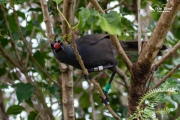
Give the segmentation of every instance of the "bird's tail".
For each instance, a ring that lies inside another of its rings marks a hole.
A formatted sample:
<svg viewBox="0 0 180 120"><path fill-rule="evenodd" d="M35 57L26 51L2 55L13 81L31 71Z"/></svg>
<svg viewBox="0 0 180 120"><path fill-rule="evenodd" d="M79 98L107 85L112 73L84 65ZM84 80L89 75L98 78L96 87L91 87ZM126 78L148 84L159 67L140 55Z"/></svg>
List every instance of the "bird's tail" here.
<svg viewBox="0 0 180 120"><path fill-rule="evenodd" d="M130 41L120 41L120 43L122 47L125 51L136 51L137 53L138 49L138 41L132 40ZM167 49L167 46L165 45L163 45L158 54L159 55L161 55L163 50ZM145 45L147 41L142 41L142 50Z"/></svg>

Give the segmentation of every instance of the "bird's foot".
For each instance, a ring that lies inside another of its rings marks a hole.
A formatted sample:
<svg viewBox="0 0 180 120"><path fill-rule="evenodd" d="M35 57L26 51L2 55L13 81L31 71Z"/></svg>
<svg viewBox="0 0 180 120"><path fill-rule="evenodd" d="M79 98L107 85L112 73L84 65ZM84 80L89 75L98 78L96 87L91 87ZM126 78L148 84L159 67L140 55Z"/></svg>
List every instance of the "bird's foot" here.
<svg viewBox="0 0 180 120"><path fill-rule="evenodd" d="M105 104L105 105L109 104L109 99L107 94L108 93L104 91L104 94L106 98L105 99L101 96L100 95L101 102Z"/></svg>
<svg viewBox="0 0 180 120"><path fill-rule="evenodd" d="M90 79L91 81L92 77L91 74L87 75L84 75L83 73L83 78L87 80Z"/></svg>

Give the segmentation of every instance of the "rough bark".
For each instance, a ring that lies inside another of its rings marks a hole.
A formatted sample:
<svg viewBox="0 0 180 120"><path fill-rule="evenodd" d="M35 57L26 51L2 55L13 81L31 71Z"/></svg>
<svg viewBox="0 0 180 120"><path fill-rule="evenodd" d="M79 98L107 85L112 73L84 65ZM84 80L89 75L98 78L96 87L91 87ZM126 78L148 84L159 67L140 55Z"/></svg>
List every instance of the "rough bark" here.
<svg viewBox="0 0 180 120"><path fill-rule="evenodd" d="M163 12L155 27L149 40L142 51L139 57L137 62L133 64L133 66L131 69L132 80L132 84L129 96L129 102L128 115L129 115L134 112L135 112L136 108L137 105L141 97L145 92L145 86L151 71L151 66L153 62L164 42L164 40L168 31L174 20L177 12L180 8L180 1L178 0L169 0L166 6L168 8L172 8L172 10L168 12Z"/></svg>
<svg viewBox="0 0 180 120"><path fill-rule="evenodd" d="M73 78L72 71L72 67L68 67L68 69L64 72L62 74L62 96L63 100L62 98L63 112L63 120L73 120L75 119L74 108L74 104L73 99L74 101L73 94Z"/></svg>
<svg viewBox="0 0 180 120"><path fill-rule="evenodd" d="M74 100L73 93L73 74L72 67L67 66L69 67L64 71L60 71L62 72L62 94L63 100L62 98L63 108L63 120L73 120L75 119L74 108L74 102L73 98ZM74 14L73 10L74 0L64 0L63 3L63 14L67 20L70 24L71 26L73 22L73 14ZM62 31L63 35L70 34L71 34L71 28L69 28L66 22L64 21L66 20L62 20Z"/></svg>

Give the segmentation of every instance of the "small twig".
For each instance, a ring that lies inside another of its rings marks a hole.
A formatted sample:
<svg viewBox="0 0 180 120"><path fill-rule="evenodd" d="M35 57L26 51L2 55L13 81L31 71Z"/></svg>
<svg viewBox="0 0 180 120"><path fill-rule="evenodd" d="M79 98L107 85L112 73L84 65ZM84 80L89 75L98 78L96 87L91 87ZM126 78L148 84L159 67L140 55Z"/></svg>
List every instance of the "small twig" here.
<svg viewBox="0 0 180 120"><path fill-rule="evenodd" d="M103 11L106 12L120 6L125 0L122 0L119 2L120 3L112 7L105 10Z"/></svg>
<svg viewBox="0 0 180 120"><path fill-rule="evenodd" d="M81 71L78 76L75 83L74 84L73 88L76 88L78 86L79 82L81 82L82 75L82 71Z"/></svg>
<svg viewBox="0 0 180 120"><path fill-rule="evenodd" d="M3 15L3 17L5 21L6 26L9 33L11 40L10 38L11 44L15 52L15 54L19 63L21 63L21 61L19 53L17 49L14 41L15 41L12 34L9 24L8 19L7 21L6 13L3 7L3 6L0 5L1 10Z"/></svg>
<svg viewBox="0 0 180 120"><path fill-rule="evenodd" d="M106 96L105 96L103 91L100 86L99 83L98 83L93 79L91 79L90 82L92 82L96 88L97 88L99 92L101 97L104 99L106 99ZM114 112L109 104L107 104L105 105L108 110L112 115L115 119L120 120L121 120L118 115Z"/></svg>
<svg viewBox="0 0 180 120"><path fill-rule="evenodd" d="M105 13L97 1L98 0L90 0L91 2L91 3L97 11L103 14Z"/></svg>
<svg viewBox="0 0 180 120"><path fill-rule="evenodd" d="M129 58L128 58L121 45L119 42L118 38L117 37L117 36L110 35L111 39L113 42L116 48L118 53L120 54L126 65L129 70L133 65Z"/></svg>
<svg viewBox="0 0 180 120"><path fill-rule="evenodd" d="M146 93L149 89L150 83L151 83L154 77L153 78L153 74L152 73L149 77L148 81L147 82L148 84L145 91Z"/></svg>
<svg viewBox="0 0 180 120"><path fill-rule="evenodd" d="M174 68L163 78L152 88L151 89L151 90L157 88L158 87L163 83L175 72L176 72L176 69L177 71L180 67L180 64L179 64Z"/></svg>
<svg viewBox="0 0 180 120"><path fill-rule="evenodd" d="M57 8L58 11L65 21L69 28L71 28L71 26L64 15L63 14L60 10L58 4L56 2Z"/></svg>
<svg viewBox="0 0 180 120"><path fill-rule="evenodd" d="M49 43L53 41L54 39L52 31L52 26L50 20L49 13L47 7L48 9L47 2L44 0L40 0L42 10L43 14L43 18L46 26L47 36Z"/></svg>
<svg viewBox="0 0 180 120"><path fill-rule="evenodd" d="M18 64L10 55L6 53L0 43L0 50L3 56L9 61L10 61L10 63L14 65L14 66L19 68L21 70L24 68Z"/></svg>
<svg viewBox="0 0 180 120"><path fill-rule="evenodd" d="M130 91L130 83L124 71L117 67L116 66L117 73L122 79L124 83L126 88L127 88L128 91Z"/></svg>
<svg viewBox="0 0 180 120"><path fill-rule="evenodd" d="M86 9L89 9L93 7L93 5L91 3L90 1L86 7Z"/></svg>
<svg viewBox="0 0 180 120"><path fill-rule="evenodd" d="M149 40L148 39L147 28L146 30L147 26L151 25L150 24L150 15L151 13L149 7L150 6L152 5L152 2L149 1L146 6L146 13L145 22L145 26L143 27L145 32L144 37L145 35L145 41Z"/></svg>
<svg viewBox="0 0 180 120"><path fill-rule="evenodd" d="M140 55L142 43L141 40L141 16L140 12L141 8L141 0L137 0L138 12L138 52Z"/></svg>
<svg viewBox="0 0 180 120"><path fill-rule="evenodd" d="M116 79L115 81L120 84L120 85L125 86L125 84Z"/></svg>
<svg viewBox="0 0 180 120"><path fill-rule="evenodd" d="M168 53L164 55L160 60L155 63L151 69L152 69L152 71L158 70L156 69L168 58L180 48L180 41L168 52L166 52Z"/></svg>
<svg viewBox="0 0 180 120"><path fill-rule="evenodd" d="M125 53L120 43L119 42L118 38L116 38L118 37L114 35L110 35L111 39L114 44L116 48L118 53L120 54L122 58L125 62L126 66L127 64L128 69L129 69L133 66L131 62ZM91 4L94 6L97 11L103 14L105 13L101 7L96 0L91 0Z"/></svg>
<svg viewBox="0 0 180 120"><path fill-rule="evenodd" d="M92 87L91 82L88 82L89 86L88 90L90 102L92 110L92 120L96 120L96 115L95 110L93 96L93 92L92 94L93 90L93 85Z"/></svg>
<svg viewBox="0 0 180 120"><path fill-rule="evenodd" d="M77 46L75 42L75 36L73 30L71 32L72 39L71 37L72 45L72 47L74 51L76 58L78 61L80 65L83 72L83 74L88 76L89 74L87 69L85 68L84 63L82 60L80 55L77 49Z"/></svg>
<svg viewBox="0 0 180 120"><path fill-rule="evenodd" d="M49 74L45 72L45 71L39 64L36 60L32 55L32 53L27 44L23 35L23 33L20 27L19 21L17 17L17 14L15 9L13 9L14 11L15 22L16 22L18 29L18 31L22 39L22 43L23 42L25 47L27 50L29 54L29 55L38 68L47 76L45 77L48 77L50 81L54 83L58 86L60 87L60 86L57 82L53 80Z"/></svg>

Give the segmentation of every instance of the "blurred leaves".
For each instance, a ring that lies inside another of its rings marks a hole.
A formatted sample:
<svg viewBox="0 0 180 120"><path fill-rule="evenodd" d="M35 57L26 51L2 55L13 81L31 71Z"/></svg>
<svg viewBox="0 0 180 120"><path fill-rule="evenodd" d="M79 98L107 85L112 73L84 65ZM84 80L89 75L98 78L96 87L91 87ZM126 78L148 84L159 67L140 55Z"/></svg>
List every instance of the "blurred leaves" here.
<svg viewBox="0 0 180 120"><path fill-rule="evenodd" d="M92 9L90 9L80 8L79 17L79 27L78 25L79 30L84 31L91 29L92 30L97 31L97 30L100 25L102 31L108 32L108 33L113 35L117 35L122 38L125 37L124 35L128 36L125 34L123 34L122 36L122 32L127 31L125 32L129 32L129 34L134 34L130 32L134 32L134 29L131 22L127 19L116 12L114 11L109 12L105 14L99 14L96 10Z"/></svg>
<svg viewBox="0 0 180 120"><path fill-rule="evenodd" d="M16 95L19 102L19 103L23 102L23 101L28 99L32 96L35 91L36 88L32 85L29 83L23 84L25 83L19 83L15 84L12 86L16 88Z"/></svg>
<svg viewBox="0 0 180 120"><path fill-rule="evenodd" d="M37 119L38 113L37 111L31 111L28 116L28 120L33 120Z"/></svg>
<svg viewBox="0 0 180 120"><path fill-rule="evenodd" d="M44 68L45 64L45 59L42 59L45 57L46 53L43 53L38 50L39 51L36 51L33 55L33 56L42 67Z"/></svg>
<svg viewBox="0 0 180 120"><path fill-rule="evenodd" d="M6 0L0 0L0 4L3 4L7 2Z"/></svg>

